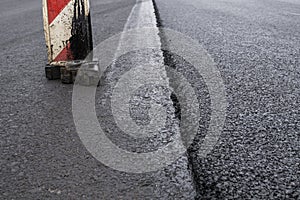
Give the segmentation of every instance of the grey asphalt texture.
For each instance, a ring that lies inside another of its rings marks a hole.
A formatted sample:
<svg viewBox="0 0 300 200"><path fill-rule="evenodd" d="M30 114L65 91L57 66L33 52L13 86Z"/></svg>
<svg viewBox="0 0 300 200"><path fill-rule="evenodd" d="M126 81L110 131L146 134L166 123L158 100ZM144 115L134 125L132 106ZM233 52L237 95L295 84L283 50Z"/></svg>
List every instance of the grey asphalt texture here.
<svg viewBox="0 0 300 200"><path fill-rule="evenodd" d="M94 158L85 148L77 135L72 117L72 85L64 85L57 81L48 81L44 76L44 66L46 62L46 50L43 32L41 2L36 0L23 1L19 0L2 0L0 4L1 27L0 38L0 103L0 131L0 199L192 199L197 192L197 199L300 199L300 142L299 138L300 126L300 68L300 3L295 0L253 0L247 1L237 0L217 1L201 0L186 1L180 0L155 0L161 25L181 32L193 38L205 47L217 65L225 84L228 102L227 116L223 132L213 151L205 158L198 158L197 150L201 143L196 140L189 152L189 169L186 169L187 161L184 156L170 166L157 172L142 174L132 174L116 171L105 166ZM122 31L135 0L91 1L94 41L95 45L113 35ZM98 100L108 99L110 87L118 76L129 64L127 58L121 58L118 62L120 70L105 80L98 90ZM209 118L209 100L205 100L208 95L202 77L197 77L199 81L197 91L204 104L202 120L204 134ZM189 69L189 64L172 54L170 64L182 71ZM99 117L106 115L109 111L105 104L96 104ZM126 146L126 141L120 141L117 134L112 134L112 140L134 151L131 146ZM108 121L102 120L103 125L112 129Z"/></svg>
<svg viewBox="0 0 300 200"><path fill-rule="evenodd" d="M203 159L197 156L197 147L202 144L197 143L192 147L190 155L199 199L300 199L300 142L299 138L300 112L299 106L300 94L300 39L300 1L286 1L252 0L248 1L236 0L217 1L201 0L188 1L178 0L155 0L159 12L161 25L166 28L174 29L191 37L204 46L214 60L223 78L227 93L228 105L225 127L218 143L210 155ZM175 61L179 68L186 65L178 57Z"/></svg>
<svg viewBox="0 0 300 200"><path fill-rule="evenodd" d="M75 129L72 113L72 85L64 85L59 81L48 81L45 77L44 68L47 61L45 41L43 31L41 2L36 0L26 1L1 1L1 7L1 72L1 119L1 144L0 199L192 199L195 195L195 190L192 181L192 177L188 165L187 157L183 156L172 165L156 172L141 174L134 174L117 171L107 167L92 156L83 145ZM132 0L124 1L109 1L91 1L94 42L95 46L104 40L122 31L131 10L136 2ZM106 87L114 83L107 79L99 89L97 99L106 98ZM130 59L126 58L118 62L125 70L129 65ZM106 114L105 106L101 111L102 106L99 102L100 110L96 111L100 117ZM113 129L113 121L108 121L106 128ZM128 141L124 141L120 146L130 148ZM108 116L99 122L106 123ZM113 141L118 141L122 138L112 138Z"/></svg>

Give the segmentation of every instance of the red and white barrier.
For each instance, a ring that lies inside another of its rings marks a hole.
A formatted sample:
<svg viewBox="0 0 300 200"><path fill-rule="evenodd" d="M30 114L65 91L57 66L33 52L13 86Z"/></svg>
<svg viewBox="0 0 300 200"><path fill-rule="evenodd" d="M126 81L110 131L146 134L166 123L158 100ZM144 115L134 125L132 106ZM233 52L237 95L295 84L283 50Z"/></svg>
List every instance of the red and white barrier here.
<svg viewBox="0 0 300 200"><path fill-rule="evenodd" d="M81 60L85 59L85 58L92 49L92 40L91 27L89 7L89 0L43 0L43 7L44 29L48 53L48 64L55 66L63 66L67 61Z"/></svg>

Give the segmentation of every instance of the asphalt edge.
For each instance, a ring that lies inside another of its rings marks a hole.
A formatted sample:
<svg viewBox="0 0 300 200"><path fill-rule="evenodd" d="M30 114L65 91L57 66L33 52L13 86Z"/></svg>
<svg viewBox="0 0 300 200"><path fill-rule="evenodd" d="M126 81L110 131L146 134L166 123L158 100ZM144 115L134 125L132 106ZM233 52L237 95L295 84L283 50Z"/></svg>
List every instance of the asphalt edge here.
<svg viewBox="0 0 300 200"><path fill-rule="evenodd" d="M156 18L156 24L159 30L159 35L162 46L168 47L168 41L163 29L164 28L162 20L155 0L152 0L155 14ZM193 181L193 185L196 191L196 194L195 199L198 199L200 194L199 189L200 189L197 183L197 177L195 168L195 164L193 161L193 157L191 152L188 148L187 152L188 164L188 170L190 171L192 180ZM162 48L161 49L163 53L163 57L164 65L176 69L176 65L174 60L172 56L172 52L168 52ZM175 114L179 121L181 119L180 110L180 104L177 98L176 99L176 95L173 95L170 97L173 102L173 105L175 109ZM169 77L169 82L173 79ZM167 68L166 71L168 72Z"/></svg>

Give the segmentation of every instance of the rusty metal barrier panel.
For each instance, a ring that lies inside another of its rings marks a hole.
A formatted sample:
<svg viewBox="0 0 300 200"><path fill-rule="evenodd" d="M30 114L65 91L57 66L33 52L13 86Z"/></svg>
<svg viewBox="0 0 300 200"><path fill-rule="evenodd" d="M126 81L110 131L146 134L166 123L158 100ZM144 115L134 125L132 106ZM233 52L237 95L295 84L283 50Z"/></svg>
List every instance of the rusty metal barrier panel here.
<svg viewBox="0 0 300 200"><path fill-rule="evenodd" d="M47 79L61 79L63 83L71 83L74 81L74 77L78 68L86 58L92 50L93 46L92 39L92 33L89 0L43 0L43 10L44 30L46 42L48 58L48 62L45 69Z"/></svg>

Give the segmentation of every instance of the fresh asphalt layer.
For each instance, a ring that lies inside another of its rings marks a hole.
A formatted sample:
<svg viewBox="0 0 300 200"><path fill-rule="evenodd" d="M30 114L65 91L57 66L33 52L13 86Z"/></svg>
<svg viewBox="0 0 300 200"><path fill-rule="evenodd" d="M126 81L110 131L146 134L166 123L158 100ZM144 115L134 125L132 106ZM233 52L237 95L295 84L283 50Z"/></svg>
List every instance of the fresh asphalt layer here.
<svg viewBox="0 0 300 200"><path fill-rule="evenodd" d="M300 111L299 107L300 93L300 39L300 26L299 21L300 5L299 1L286 1L252 0L248 1L238 0L215 1L201 0L186 1L182 0L155 0L158 10L162 26L181 32L194 39L204 46L214 60L222 76L226 89L228 105L226 120L222 135L214 149L206 158L200 158L197 153L200 143L194 144L190 153L198 196L201 199L299 199L300 191L300 143L299 139ZM184 62L177 57L172 65L179 68L184 66Z"/></svg>
<svg viewBox="0 0 300 200"><path fill-rule="evenodd" d="M213 151L205 158L199 157L198 151L200 143L195 142L189 152L188 157L184 156L168 167L153 173L139 174L120 172L107 167L93 157L85 148L76 132L72 116L72 85L64 85L57 81L47 81L44 75L44 66L46 62L46 50L43 32L41 2L36 0L23 1L19 0L2 0L0 4L1 27L0 38L0 79L1 95L0 124L1 128L0 143L1 154L0 159L0 199L64 199L191 199L197 194L198 199L298 199L300 191L299 127L300 123L299 94L300 27L299 22L300 6L297 0L272 1L268 0L229 0L223 1L195 0L191 1L177 0L155 0L160 24L164 27L176 30L198 41L209 53L214 60L222 76L226 89L228 105L225 125L221 136ZM122 31L135 4L135 0L107 0L101 1L91 0L94 40L95 46L113 35ZM115 68L110 67L107 74L97 92L96 107L100 123L109 132L111 139L123 148L138 152L142 150L123 137L119 135L114 123L108 101L111 97L111 88L122 74L132 67L132 60L125 55L116 62ZM166 63L182 72L187 71L187 76L198 86L194 89L201 102L201 132L196 141L201 141L201 134L205 134L211 111L208 91L201 76L194 76L189 70L192 66L176 55L164 54ZM140 100L132 108L133 118L145 120L142 108L148 107ZM143 98L144 92L142 87L135 95L136 99ZM134 54L147 55L152 52L134 52Z"/></svg>

